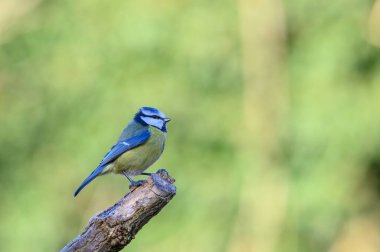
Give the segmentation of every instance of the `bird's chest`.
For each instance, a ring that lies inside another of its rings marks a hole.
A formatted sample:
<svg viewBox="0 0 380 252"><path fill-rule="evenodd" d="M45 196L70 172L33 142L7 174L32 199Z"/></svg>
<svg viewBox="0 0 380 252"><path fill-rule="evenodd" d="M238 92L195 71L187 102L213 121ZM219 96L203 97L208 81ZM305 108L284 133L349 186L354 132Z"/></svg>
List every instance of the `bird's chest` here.
<svg viewBox="0 0 380 252"><path fill-rule="evenodd" d="M114 173L120 173L126 171L131 175L138 175L157 160L163 152L166 137L166 133L162 132L155 128L151 128L153 129L149 129L151 134L150 138L143 144L133 149L128 151L123 154L115 161L114 166Z"/></svg>

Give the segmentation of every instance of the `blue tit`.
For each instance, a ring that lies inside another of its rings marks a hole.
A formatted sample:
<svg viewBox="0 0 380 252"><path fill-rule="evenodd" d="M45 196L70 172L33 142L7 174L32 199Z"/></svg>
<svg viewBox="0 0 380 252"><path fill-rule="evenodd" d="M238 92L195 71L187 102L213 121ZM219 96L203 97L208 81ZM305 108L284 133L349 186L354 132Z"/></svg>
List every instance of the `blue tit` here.
<svg viewBox="0 0 380 252"><path fill-rule="evenodd" d="M111 173L121 174L128 178L132 185L138 183L129 177L148 173L143 173L143 171L153 164L161 155L164 149L167 131L166 125L171 119L166 117L160 110L150 107L141 107L132 120L122 132L117 142L104 157L98 166L83 182L75 192L74 195L75 197L83 188L97 177L106 174Z"/></svg>

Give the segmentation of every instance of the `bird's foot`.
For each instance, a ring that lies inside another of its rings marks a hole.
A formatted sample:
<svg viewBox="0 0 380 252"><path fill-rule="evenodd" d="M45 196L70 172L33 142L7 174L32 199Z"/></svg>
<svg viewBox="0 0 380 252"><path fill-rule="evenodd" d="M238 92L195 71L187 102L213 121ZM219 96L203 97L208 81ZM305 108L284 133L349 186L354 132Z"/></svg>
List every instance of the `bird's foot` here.
<svg viewBox="0 0 380 252"><path fill-rule="evenodd" d="M124 176L130 181L129 189L133 189L140 186L145 182L144 180L140 180L136 181L130 178L130 176L125 172L123 172Z"/></svg>
<svg viewBox="0 0 380 252"><path fill-rule="evenodd" d="M130 182L129 189L133 189L142 185L143 183L144 185L145 180L140 180L136 181L132 180Z"/></svg>

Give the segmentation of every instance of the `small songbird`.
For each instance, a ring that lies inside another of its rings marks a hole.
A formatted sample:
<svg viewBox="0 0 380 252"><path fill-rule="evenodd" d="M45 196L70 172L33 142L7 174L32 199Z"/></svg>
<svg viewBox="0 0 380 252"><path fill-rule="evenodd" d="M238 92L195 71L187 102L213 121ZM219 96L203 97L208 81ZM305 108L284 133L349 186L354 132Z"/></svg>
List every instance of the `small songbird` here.
<svg viewBox="0 0 380 252"><path fill-rule="evenodd" d="M88 176L74 193L74 197L88 184L98 176L110 173L123 174L130 181L132 186L138 184L138 181L131 180L130 176L134 176L142 174L148 175L148 173L142 173L158 159L164 150L167 131L166 125L171 119L166 117L160 110L150 107L142 107L123 131L120 136L117 142L104 157L96 169Z"/></svg>

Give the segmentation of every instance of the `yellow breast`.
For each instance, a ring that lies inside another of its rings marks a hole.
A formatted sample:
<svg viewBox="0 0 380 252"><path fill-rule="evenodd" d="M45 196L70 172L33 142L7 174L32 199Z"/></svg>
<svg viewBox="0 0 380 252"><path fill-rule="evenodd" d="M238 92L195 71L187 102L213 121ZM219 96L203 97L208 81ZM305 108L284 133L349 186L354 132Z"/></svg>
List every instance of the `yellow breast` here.
<svg viewBox="0 0 380 252"><path fill-rule="evenodd" d="M112 168L110 167L114 173L119 173L126 172L127 174L132 176L141 174L141 173L155 162L159 158L163 151L165 143L166 137L166 133L161 131L154 127L148 127L151 134L150 138L143 144L133 149L128 151L123 154L117 159L112 163Z"/></svg>

